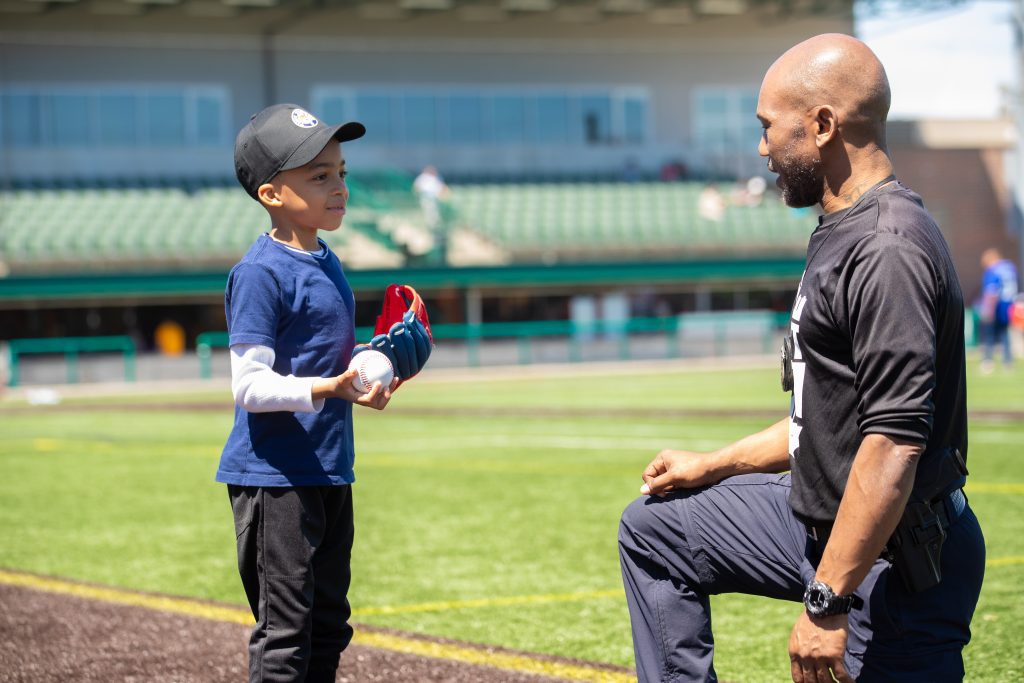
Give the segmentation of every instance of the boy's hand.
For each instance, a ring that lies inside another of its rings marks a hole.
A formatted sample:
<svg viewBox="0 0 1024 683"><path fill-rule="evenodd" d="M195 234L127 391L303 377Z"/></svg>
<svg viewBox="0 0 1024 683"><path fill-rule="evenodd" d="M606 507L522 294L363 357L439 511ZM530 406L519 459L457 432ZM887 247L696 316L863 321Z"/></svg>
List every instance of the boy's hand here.
<svg viewBox="0 0 1024 683"><path fill-rule="evenodd" d="M376 334L367 344L361 344L354 347L353 356L367 350L374 350L384 354L389 360L400 384L419 373L429 358L432 350L432 341L421 320L410 310L404 314L402 321L394 323L387 333Z"/></svg>
<svg viewBox="0 0 1024 683"><path fill-rule="evenodd" d="M391 399L393 391L397 388L398 382L397 377L387 388L379 382L375 383L369 392L363 393L354 386L354 379L358 373L356 369L351 369L335 377L318 379L314 383L312 393L314 399L318 399L332 397L341 398L350 402L379 410L383 410Z"/></svg>

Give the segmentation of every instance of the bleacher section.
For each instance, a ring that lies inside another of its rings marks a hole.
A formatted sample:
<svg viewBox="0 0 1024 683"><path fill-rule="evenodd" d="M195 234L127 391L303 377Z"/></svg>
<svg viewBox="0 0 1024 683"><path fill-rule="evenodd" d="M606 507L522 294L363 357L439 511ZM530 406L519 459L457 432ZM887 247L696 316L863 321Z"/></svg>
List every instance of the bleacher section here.
<svg viewBox="0 0 1024 683"><path fill-rule="evenodd" d="M747 255L801 255L815 220L812 211L790 209L769 192L758 205L738 205L730 201L728 184L720 187L726 207L720 221L702 217L697 204L705 183L605 183L470 185L453 186L452 199L458 221L510 252L515 260L565 261L596 258L678 258L705 255L740 257Z"/></svg>
<svg viewBox="0 0 1024 683"><path fill-rule="evenodd" d="M742 259L746 255L801 255L814 220L811 212L794 212L769 193L757 207L728 202L720 221L702 217L697 205L704 183L617 182L454 184L448 208L448 263L458 265L595 260L681 259L708 256ZM13 273L230 267L267 225L266 214L230 180L190 181L139 184L37 186L0 190L0 269ZM383 173L350 177L351 200L342 230L322 235L351 268L397 268L424 252L416 246L431 241L408 175Z"/></svg>
<svg viewBox="0 0 1024 683"><path fill-rule="evenodd" d="M0 259L12 273L138 269L158 266L175 268L230 266L267 227L267 214L231 180L129 186L110 184L103 187L26 187L0 191ZM391 221L421 221L419 210L411 198L395 202L388 183L376 190L367 185L352 193L360 199L352 199L342 230L321 235L348 263L357 268L394 268L405 262L402 251L377 224L384 215ZM407 181L401 198L411 195Z"/></svg>

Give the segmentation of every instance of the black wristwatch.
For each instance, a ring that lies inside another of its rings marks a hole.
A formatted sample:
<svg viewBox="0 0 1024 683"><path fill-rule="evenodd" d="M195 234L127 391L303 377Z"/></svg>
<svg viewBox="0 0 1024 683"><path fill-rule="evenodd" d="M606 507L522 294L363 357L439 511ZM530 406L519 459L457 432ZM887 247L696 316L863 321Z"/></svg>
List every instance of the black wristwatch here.
<svg viewBox="0 0 1024 683"><path fill-rule="evenodd" d="M808 613L815 617L823 617L849 613L852 608L863 606L862 600L854 594L839 596L835 594L831 587L824 583L813 579L807 586L803 598L803 602Z"/></svg>

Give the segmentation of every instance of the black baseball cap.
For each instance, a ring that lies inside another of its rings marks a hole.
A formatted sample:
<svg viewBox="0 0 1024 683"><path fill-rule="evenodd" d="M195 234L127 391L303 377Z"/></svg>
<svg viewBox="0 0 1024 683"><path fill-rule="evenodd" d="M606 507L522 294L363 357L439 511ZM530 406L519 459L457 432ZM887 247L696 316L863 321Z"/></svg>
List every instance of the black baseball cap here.
<svg viewBox="0 0 1024 683"><path fill-rule="evenodd" d="M235 141L234 158L237 179L250 196L257 198L258 187L270 181L278 172L303 166L313 160L324 148L332 138L342 142L358 139L365 134L365 128L361 123L352 122L331 126L326 125L299 105L286 103L272 105L255 114L239 133Z"/></svg>

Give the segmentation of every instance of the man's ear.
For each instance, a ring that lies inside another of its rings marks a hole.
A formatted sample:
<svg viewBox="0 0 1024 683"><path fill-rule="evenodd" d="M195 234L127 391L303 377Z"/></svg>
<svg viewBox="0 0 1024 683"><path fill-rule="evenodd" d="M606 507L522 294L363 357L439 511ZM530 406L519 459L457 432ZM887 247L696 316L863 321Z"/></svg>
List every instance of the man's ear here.
<svg viewBox="0 0 1024 683"><path fill-rule="evenodd" d="M835 109L829 105L823 105L816 108L814 122L816 143L819 148L823 147L839 135L839 126L838 115Z"/></svg>
<svg viewBox="0 0 1024 683"><path fill-rule="evenodd" d="M257 189L257 196L260 202L266 206L281 206L282 201L278 192L274 185L270 183L265 183Z"/></svg>

